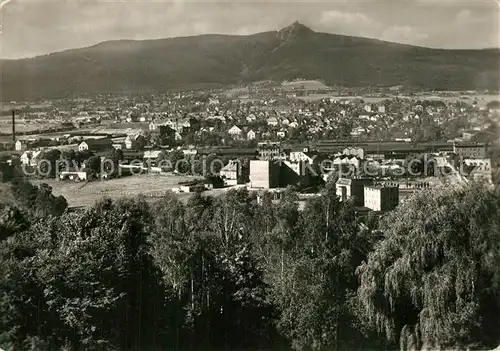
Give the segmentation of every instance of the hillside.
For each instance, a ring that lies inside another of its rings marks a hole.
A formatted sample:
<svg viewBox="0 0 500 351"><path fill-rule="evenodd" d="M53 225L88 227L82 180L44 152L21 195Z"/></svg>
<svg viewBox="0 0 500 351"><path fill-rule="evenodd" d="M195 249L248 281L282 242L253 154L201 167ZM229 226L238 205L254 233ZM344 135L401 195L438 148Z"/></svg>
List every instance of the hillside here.
<svg viewBox="0 0 500 351"><path fill-rule="evenodd" d="M91 47L77 49L26 59L0 61L2 73L1 92L3 101L43 98L53 98L101 93L126 93L164 91L172 89L200 87L206 85L213 86L270 79L279 80L299 78L320 79L331 85L356 86L383 86L402 85L425 89L446 89L453 90L498 88L500 77L498 70L500 62L500 49L472 50L453 50L431 49L348 36L318 33L296 22L278 32L268 32L245 36L213 35L138 41L127 40L104 42Z"/></svg>

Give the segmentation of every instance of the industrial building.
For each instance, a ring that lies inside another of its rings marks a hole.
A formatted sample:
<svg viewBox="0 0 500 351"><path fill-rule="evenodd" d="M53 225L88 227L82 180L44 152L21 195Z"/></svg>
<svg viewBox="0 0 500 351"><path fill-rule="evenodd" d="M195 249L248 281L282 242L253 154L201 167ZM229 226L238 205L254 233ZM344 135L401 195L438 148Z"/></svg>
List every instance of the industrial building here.
<svg viewBox="0 0 500 351"><path fill-rule="evenodd" d="M368 185L364 187L364 206L376 212L390 211L394 209L398 206L399 202L399 187L395 186L375 185Z"/></svg>
<svg viewBox="0 0 500 351"><path fill-rule="evenodd" d="M226 184L229 185L234 185L238 184L238 180L241 175L241 166L239 161L237 160L231 160L229 163L220 170L220 177L225 180Z"/></svg>
<svg viewBox="0 0 500 351"><path fill-rule="evenodd" d="M265 189L278 188L280 185L280 163L275 161L263 160L251 160L250 163L250 176L249 174L251 188L260 188Z"/></svg>
<svg viewBox="0 0 500 351"><path fill-rule="evenodd" d="M463 158L482 159L487 158L488 148L488 144L483 144L465 143L459 144L453 143L453 152L459 156Z"/></svg>
<svg viewBox="0 0 500 351"><path fill-rule="evenodd" d="M342 202L348 199L352 199L355 206L364 207L364 187L373 184L373 180L370 178L340 178L336 183L336 193Z"/></svg>
<svg viewBox="0 0 500 351"><path fill-rule="evenodd" d="M281 154L281 149L279 143L259 143L258 148L258 158L261 160L272 160L280 158Z"/></svg>

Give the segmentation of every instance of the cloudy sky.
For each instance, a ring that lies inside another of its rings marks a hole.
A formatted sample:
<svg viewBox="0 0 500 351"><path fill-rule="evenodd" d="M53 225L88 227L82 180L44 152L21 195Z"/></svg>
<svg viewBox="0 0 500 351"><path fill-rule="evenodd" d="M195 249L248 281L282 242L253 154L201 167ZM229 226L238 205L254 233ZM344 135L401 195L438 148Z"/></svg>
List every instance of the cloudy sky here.
<svg viewBox="0 0 500 351"><path fill-rule="evenodd" d="M217 1L199 0L10 0L2 0L3 4L0 11L1 31L0 55L4 58L28 57L67 49L93 45L102 41L121 39L149 39L212 33L237 34L248 34L279 29L297 20L317 31L368 37L423 46L449 48L480 48L500 46L500 0L345 0L301 1L265 0L257 1L221 0Z"/></svg>

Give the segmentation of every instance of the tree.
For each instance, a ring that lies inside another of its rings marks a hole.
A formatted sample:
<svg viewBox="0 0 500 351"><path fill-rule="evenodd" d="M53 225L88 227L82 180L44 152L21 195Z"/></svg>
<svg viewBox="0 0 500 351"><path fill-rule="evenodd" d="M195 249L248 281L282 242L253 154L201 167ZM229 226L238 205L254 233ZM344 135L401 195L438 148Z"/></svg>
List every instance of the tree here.
<svg viewBox="0 0 500 351"><path fill-rule="evenodd" d="M72 349L154 349L165 342L161 317L167 304L156 283L156 272L148 255L147 237L150 230L150 215L148 207L143 199L118 201L104 200L83 213L43 219L1 246L2 254L0 258L2 270L0 277L0 310L5 317L0 320L1 340L10 342L22 348L24 343L33 339L46 344L45 349L67 348Z"/></svg>
<svg viewBox="0 0 500 351"><path fill-rule="evenodd" d="M35 216L38 218L49 216L59 216L67 209L67 201L63 196L55 197L52 193L52 188L46 184L42 184L38 187L33 185L30 183L18 178L14 178L11 183L11 189L16 201L16 204L21 211L31 216Z"/></svg>
<svg viewBox="0 0 500 351"><path fill-rule="evenodd" d="M75 161L76 159L76 154L75 150L71 149L62 151L60 156L61 160L65 160L69 162Z"/></svg>
<svg viewBox="0 0 500 351"><path fill-rule="evenodd" d="M457 189L443 188L434 192L434 196L430 198L426 192L419 193L408 202L401 205L384 219L381 228L385 237L359 268L360 284L358 294L366 320L393 342L401 341L401 349L428 347L479 347L486 348L497 345L500 341L498 333L500 302L500 271L497 264L499 257L500 242L498 234L500 211L500 194L498 189L492 190L479 185Z"/></svg>
<svg viewBox="0 0 500 351"><path fill-rule="evenodd" d="M38 172L42 175L46 177L52 177L56 176L56 168L57 170L56 164L60 158L61 152L56 149L52 149L54 150L43 151L39 157Z"/></svg>
<svg viewBox="0 0 500 351"><path fill-rule="evenodd" d="M85 168L89 170L95 175L99 174L101 169L101 161L100 157L96 156L91 156L85 163Z"/></svg>
<svg viewBox="0 0 500 351"><path fill-rule="evenodd" d="M1 241L18 232L20 232L27 228L28 222L22 213L17 207L7 204L0 203L0 241Z"/></svg>
<svg viewBox="0 0 500 351"><path fill-rule="evenodd" d="M356 326L356 315L353 309L352 297L357 289L357 278L354 271L369 252L373 244L370 234L362 230L352 205L339 202L333 187L327 187L320 197L308 201L297 225L301 229L285 248L289 256L284 273L285 281L281 288L280 316L279 323L280 329L289 339L296 350L311 349L315 350L332 349L349 349L367 342L364 338L360 328Z"/></svg>
<svg viewBox="0 0 500 351"><path fill-rule="evenodd" d="M77 151L75 154L75 159L78 164L79 165L80 165L86 160L87 160L94 155L93 154L92 151L88 150L85 150L81 151Z"/></svg>
<svg viewBox="0 0 500 351"><path fill-rule="evenodd" d="M499 109L500 107L500 101L496 100L491 100L493 101L489 101L486 106L487 109Z"/></svg>

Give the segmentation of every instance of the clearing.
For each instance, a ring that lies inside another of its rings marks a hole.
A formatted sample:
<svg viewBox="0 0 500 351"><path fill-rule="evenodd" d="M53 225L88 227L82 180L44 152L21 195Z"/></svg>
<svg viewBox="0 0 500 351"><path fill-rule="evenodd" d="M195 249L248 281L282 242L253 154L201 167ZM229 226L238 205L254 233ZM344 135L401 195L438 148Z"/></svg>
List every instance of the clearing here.
<svg viewBox="0 0 500 351"><path fill-rule="evenodd" d="M163 197L167 191L179 187L179 182L201 179L200 177L192 176L158 175L152 174L145 174L106 180L100 180L89 182L58 181L57 179L48 179L33 181L32 183L36 184L45 183L52 187L53 193L56 197L61 195L66 198L69 207L87 207L92 206L97 200L107 197L113 199L117 199L125 197L136 197L142 194L147 198L153 200ZM230 188L216 189L204 192L203 194L209 196L218 196L235 187ZM195 193L177 193L176 195L184 204Z"/></svg>

